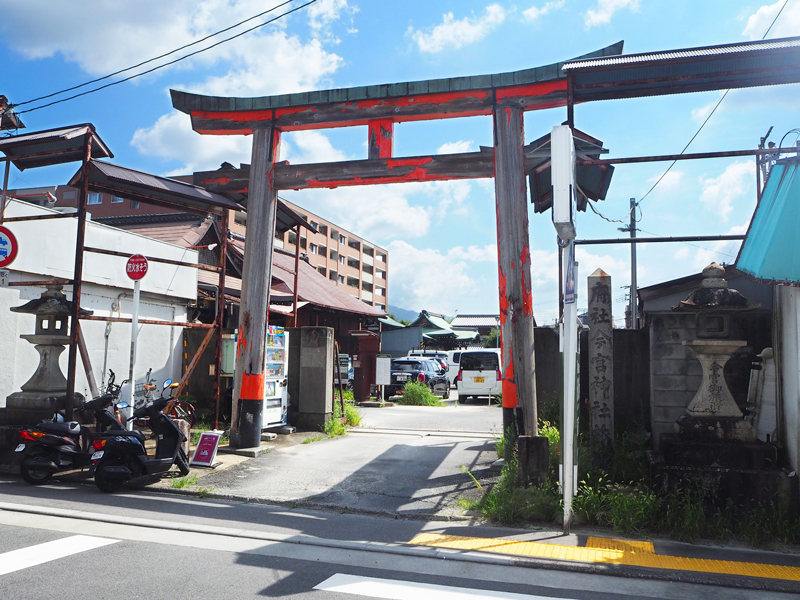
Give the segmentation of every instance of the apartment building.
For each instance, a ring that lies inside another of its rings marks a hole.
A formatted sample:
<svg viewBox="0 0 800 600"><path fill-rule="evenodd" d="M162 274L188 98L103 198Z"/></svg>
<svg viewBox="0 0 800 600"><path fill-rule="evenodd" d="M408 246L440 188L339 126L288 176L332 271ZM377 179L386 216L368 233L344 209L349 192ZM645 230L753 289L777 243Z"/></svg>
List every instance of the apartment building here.
<svg viewBox="0 0 800 600"><path fill-rule="evenodd" d="M324 276L335 282L346 291L364 302L381 310L387 310L388 300L388 251L290 202L284 201L289 207L308 221L314 231L301 230L299 244L301 255L305 254L309 263L313 266ZM289 231L282 237L283 247L294 253L298 241L294 231Z"/></svg>
<svg viewBox="0 0 800 600"><path fill-rule="evenodd" d="M369 305L385 311L388 305L388 251L292 203L282 199L286 205L307 220L315 231L305 230L301 231L299 243L301 255L324 276L334 282L345 291ZM97 221L116 217L151 216L173 214L173 209L149 205L102 193L90 193L87 199L87 209ZM78 190L68 186L50 186L43 188L8 190L11 196L49 207L77 207ZM276 234L276 244L291 252L296 251L296 232L290 231L284 235ZM228 220L231 231L245 235L247 214L236 213ZM192 176L181 176L174 179L188 183L192 181Z"/></svg>

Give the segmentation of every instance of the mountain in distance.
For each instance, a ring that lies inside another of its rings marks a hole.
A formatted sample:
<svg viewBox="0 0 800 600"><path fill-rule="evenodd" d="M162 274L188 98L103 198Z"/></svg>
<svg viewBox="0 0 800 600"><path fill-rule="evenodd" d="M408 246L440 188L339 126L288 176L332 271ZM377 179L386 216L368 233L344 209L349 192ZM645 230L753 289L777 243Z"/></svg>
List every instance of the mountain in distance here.
<svg viewBox="0 0 800 600"><path fill-rule="evenodd" d="M405 309L391 305L387 305L387 312L393 314L396 320L401 321L407 321L412 322L416 320L419 315L419 312Z"/></svg>

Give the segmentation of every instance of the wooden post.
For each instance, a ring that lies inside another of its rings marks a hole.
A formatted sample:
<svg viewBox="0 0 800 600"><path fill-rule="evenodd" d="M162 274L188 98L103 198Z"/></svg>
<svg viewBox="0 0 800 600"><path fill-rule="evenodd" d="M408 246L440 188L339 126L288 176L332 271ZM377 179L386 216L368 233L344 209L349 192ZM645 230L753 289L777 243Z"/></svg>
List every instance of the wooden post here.
<svg viewBox="0 0 800 600"><path fill-rule="evenodd" d="M532 305L528 213L523 150L524 140L522 108L510 106L497 106L494 113L495 161L495 179L498 249L500 320L502 347L503 428L505 432L510 425L519 423L520 411L525 435L534 436L538 435L534 350L534 319Z"/></svg>
<svg viewBox="0 0 800 600"><path fill-rule="evenodd" d="M614 387L613 364L613 337L611 283L611 277L599 268L588 279L588 291L589 297L588 308L589 338L588 344L589 354L589 406L590 444L592 456L592 462L595 467L610 468L614 447Z"/></svg>
<svg viewBox="0 0 800 600"><path fill-rule="evenodd" d="M215 368L215 374L213 386L214 410L214 428L219 430L219 409L222 395L221 382L222 376L221 372L225 303L228 227L229 227L229 209L224 209L219 231L220 243L220 269L218 283L217 311L216 320L216 345L214 362Z"/></svg>
<svg viewBox="0 0 800 600"><path fill-rule="evenodd" d="M279 155L280 141L280 132L270 127L253 129L252 156L250 174L248 209L248 228L245 247L237 348L234 399L232 409L231 444L236 448L260 446L265 379L264 363L273 249L277 210L277 198L274 186L274 164Z"/></svg>
<svg viewBox="0 0 800 600"><path fill-rule="evenodd" d="M89 128L85 136L85 152L82 167L81 182L77 214L77 226L74 268L72 283L72 308L69 352L68 353L68 365L66 399L64 412L65 420L73 420L73 415L79 332L80 325L79 318L81 295L83 259L85 240L86 214L86 207L89 184L89 171L91 158L93 131Z"/></svg>
<svg viewBox="0 0 800 600"><path fill-rule="evenodd" d="M376 159L391 158L393 153L393 122L389 119L378 119L368 121L368 159Z"/></svg>

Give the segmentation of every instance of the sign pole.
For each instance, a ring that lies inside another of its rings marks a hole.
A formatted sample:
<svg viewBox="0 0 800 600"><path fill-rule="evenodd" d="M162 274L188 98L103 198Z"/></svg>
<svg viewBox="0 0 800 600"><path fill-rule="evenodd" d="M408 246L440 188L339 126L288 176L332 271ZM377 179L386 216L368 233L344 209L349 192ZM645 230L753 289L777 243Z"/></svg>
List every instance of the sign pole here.
<svg viewBox="0 0 800 600"><path fill-rule="evenodd" d="M146 258L141 255L134 255L128 261L126 267L126 271L128 275L134 282L130 357L129 366L128 385L126 395L126 401L128 405L128 420L125 427L129 430L133 430L134 390L135 386L134 379L134 370L136 358L140 296L140 284L141 280L147 272L148 266Z"/></svg>

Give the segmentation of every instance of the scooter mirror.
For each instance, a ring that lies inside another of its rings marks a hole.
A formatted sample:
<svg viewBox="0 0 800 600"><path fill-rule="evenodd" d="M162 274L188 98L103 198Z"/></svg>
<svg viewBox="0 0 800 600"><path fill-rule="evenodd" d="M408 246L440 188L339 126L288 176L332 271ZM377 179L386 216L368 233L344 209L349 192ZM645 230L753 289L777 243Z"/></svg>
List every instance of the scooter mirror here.
<svg viewBox="0 0 800 600"><path fill-rule="evenodd" d="M166 389L171 385L172 381L171 379L167 379L163 384L163 389Z"/></svg>

